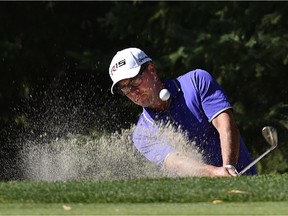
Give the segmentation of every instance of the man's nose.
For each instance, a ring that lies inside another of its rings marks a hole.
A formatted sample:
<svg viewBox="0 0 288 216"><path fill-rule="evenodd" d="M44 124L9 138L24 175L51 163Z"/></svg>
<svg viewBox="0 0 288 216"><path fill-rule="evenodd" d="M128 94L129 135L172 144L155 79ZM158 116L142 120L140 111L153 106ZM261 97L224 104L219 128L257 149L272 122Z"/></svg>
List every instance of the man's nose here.
<svg viewBox="0 0 288 216"><path fill-rule="evenodd" d="M130 93L136 94L136 95L140 93L140 91L137 87L133 87L130 89Z"/></svg>

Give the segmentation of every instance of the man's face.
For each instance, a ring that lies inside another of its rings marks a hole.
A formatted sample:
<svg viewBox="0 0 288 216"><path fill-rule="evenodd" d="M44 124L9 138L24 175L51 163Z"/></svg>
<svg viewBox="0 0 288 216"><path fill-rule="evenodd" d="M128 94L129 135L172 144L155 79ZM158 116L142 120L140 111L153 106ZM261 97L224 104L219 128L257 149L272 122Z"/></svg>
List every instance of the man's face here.
<svg viewBox="0 0 288 216"><path fill-rule="evenodd" d="M130 79L125 79L119 82L118 86L122 91L130 100L136 104L144 107L148 107L152 105L158 98L158 94L157 87L158 83L157 80L158 80L154 64L150 63L141 73L135 77Z"/></svg>

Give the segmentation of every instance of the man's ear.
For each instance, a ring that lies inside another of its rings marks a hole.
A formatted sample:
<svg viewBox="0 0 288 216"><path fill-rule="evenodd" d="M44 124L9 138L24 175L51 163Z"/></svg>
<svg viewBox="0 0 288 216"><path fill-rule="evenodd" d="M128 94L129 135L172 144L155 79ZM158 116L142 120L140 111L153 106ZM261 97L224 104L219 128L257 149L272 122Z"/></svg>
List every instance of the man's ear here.
<svg viewBox="0 0 288 216"><path fill-rule="evenodd" d="M153 75L157 74L156 70L155 65L154 63L149 63L148 68L149 72Z"/></svg>
<svg viewBox="0 0 288 216"><path fill-rule="evenodd" d="M155 81L158 81L159 79L158 74L156 69L155 64L151 63L150 65L149 63L149 68L150 66L149 71L152 76L153 76Z"/></svg>

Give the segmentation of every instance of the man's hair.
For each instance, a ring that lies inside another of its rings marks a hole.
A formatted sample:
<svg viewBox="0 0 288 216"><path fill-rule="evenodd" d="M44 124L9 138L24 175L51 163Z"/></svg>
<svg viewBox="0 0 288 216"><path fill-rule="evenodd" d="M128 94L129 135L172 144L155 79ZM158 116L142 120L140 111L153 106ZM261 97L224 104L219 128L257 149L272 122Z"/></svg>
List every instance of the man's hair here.
<svg viewBox="0 0 288 216"><path fill-rule="evenodd" d="M141 65L141 67L139 71L141 71L148 67L148 65L152 63L152 61L149 61L145 62L145 63Z"/></svg>

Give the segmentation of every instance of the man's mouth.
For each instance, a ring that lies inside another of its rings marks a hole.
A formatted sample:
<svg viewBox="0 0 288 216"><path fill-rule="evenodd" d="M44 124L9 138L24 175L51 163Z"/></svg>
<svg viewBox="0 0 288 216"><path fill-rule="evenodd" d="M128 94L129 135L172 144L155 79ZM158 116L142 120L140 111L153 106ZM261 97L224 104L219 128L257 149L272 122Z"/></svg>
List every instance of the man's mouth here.
<svg viewBox="0 0 288 216"><path fill-rule="evenodd" d="M140 94L142 95L138 95L136 98L136 102L141 102L142 101L145 96L146 98L146 95L144 94Z"/></svg>

